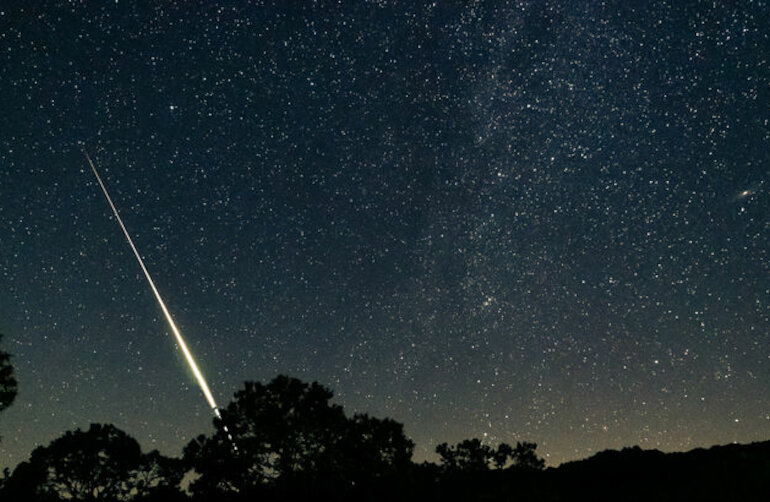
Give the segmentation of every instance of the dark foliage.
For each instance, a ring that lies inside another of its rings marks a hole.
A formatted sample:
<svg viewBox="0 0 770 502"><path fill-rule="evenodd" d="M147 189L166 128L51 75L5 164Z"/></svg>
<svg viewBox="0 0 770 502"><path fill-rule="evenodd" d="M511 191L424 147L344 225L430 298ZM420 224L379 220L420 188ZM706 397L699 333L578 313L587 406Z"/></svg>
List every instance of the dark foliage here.
<svg viewBox="0 0 770 502"><path fill-rule="evenodd" d="M133 470L128 484L136 499L144 501L152 501L156 500L171 501L183 498L179 489L179 485L186 471L186 467L182 459L165 457L156 450L152 451L141 456L138 466Z"/></svg>
<svg viewBox="0 0 770 502"><path fill-rule="evenodd" d="M3 487L2 500L37 501L60 500L90 501L139 500L156 500L161 496L166 500L175 500L170 494L178 493L178 485L184 473L184 467L180 460L165 458L156 451L143 455L137 441L112 425L92 424L87 431L69 431L46 446L34 449L28 462L22 462L14 471Z"/></svg>
<svg viewBox="0 0 770 502"><path fill-rule="evenodd" d="M17 394L17 382L14 376L14 369L10 362L10 355L6 352L0 350L0 412L6 409L12 404ZM0 335L0 342L2 339L2 335Z"/></svg>
<svg viewBox="0 0 770 502"><path fill-rule="evenodd" d="M644 451L637 447L616 451L605 451L585 460L567 463L557 468L543 469L495 468L493 449L484 447L478 441L470 440L451 448L444 446L441 450L455 456L456 465L463 465L458 457L476 459L469 463L473 468L447 469L445 462L440 466L425 464L419 468L421 474L413 485L411 500L439 500L443 502L531 500L549 502L582 500L601 501L761 501L770 500L770 442L714 447L708 450L699 449L684 453L665 454L656 450ZM479 468L481 454L486 452L487 468ZM473 451L473 455L466 454L469 449Z"/></svg>
<svg viewBox="0 0 770 502"><path fill-rule="evenodd" d="M331 403L332 391L316 383L310 384L281 375L265 385L248 381L216 422L213 436L200 436L185 447L184 460L163 457L156 450L143 455L136 440L111 425L92 425L87 431L75 430L33 451L29 461L21 463L9 476L7 469L0 478L0 500L12 502L86 501L179 502L186 500L228 502L259 501L386 501L499 502L525 500L550 502L580 500L607 501L765 501L770 493L770 442L717 447L670 454L633 448L601 452L591 458L544 470L544 461L536 455L536 443L520 442L514 447L502 442L496 449L472 438L451 446L444 442L436 448L441 463L412 464L413 443L405 436L402 425L390 419L378 419L360 413L348 418L340 406ZM192 474L191 497L179 489L184 473Z"/></svg>
<svg viewBox="0 0 770 502"><path fill-rule="evenodd" d="M545 464L544 460L539 458L535 453L537 444L527 442L518 442L516 448L502 442L497 449L484 444L478 439L465 440L453 447L444 442L436 447L436 451L439 455L442 468L447 472L475 472L486 471L494 467L495 469L512 468L542 470Z"/></svg>
<svg viewBox="0 0 770 502"><path fill-rule="evenodd" d="M410 469L413 444L404 434L402 425L391 420L382 420L363 415L347 418L341 407L330 403L333 392L317 383L308 384L294 378L279 376L266 385L249 381L222 413L222 420L215 420L216 433L211 437L199 436L186 447L184 456L200 477L192 484L193 493L203 497L223 497L238 494L243 497L254 495L295 498L328 492L343 493L359 491L362 486L392 485L398 476Z"/></svg>

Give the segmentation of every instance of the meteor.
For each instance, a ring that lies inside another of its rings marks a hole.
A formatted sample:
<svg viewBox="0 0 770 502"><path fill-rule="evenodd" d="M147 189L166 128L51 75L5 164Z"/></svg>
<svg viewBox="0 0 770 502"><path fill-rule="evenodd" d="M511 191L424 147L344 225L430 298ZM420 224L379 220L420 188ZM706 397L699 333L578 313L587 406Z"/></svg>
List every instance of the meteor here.
<svg viewBox="0 0 770 502"><path fill-rule="evenodd" d="M93 162L87 152L84 149L84 154L128 242L169 325L179 346L183 353L188 365L193 373L198 384L215 416L219 419L222 418L217 404L203 375L198 366L181 333L177 327L172 317L152 279L130 235L119 214L117 209L110 196ZM225 425L224 430L227 434L235 450L237 449L229 432Z"/></svg>

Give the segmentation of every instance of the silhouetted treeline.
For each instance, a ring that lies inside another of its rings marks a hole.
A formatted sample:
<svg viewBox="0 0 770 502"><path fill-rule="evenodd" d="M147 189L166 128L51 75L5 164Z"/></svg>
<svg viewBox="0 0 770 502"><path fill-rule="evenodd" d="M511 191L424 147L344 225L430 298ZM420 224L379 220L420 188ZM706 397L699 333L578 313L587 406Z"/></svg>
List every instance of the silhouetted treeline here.
<svg viewBox="0 0 770 502"><path fill-rule="evenodd" d="M474 438L452 445L444 443L435 448L440 462L416 464L412 460L413 442L405 436L402 425L390 419L377 419L364 414L347 416L341 407L331 403L332 392L321 385L281 376L266 384L248 381L214 423L214 433L197 437L184 448L183 458L168 458L155 451L143 453L136 440L112 425L92 424L88 431L74 430L33 451L30 458L0 478L0 502L85 501L303 501L528 501L591 500L597 501L770 500L770 442L742 446L736 445L672 454L633 448L602 452L590 458L545 470L534 443L487 445Z"/></svg>
<svg viewBox="0 0 770 502"><path fill-rule="evenodd" d="M0 349L0 413L12 404L17 394L17 382L14 373L14 369L10 362L11 358L10 354ZM2 341L3 334L0 334L0 341Z"/></svg>

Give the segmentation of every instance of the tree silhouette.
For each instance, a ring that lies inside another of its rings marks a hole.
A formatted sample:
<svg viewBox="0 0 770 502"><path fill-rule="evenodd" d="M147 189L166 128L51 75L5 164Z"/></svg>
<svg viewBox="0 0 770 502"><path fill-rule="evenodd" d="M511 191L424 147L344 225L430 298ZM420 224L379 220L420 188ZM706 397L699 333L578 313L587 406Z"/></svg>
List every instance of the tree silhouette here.
<svg viewBox="0 0 770 502"><path fill-rule="evenodd" d="M410 466L414 443L404 435L403 425L391 419L379 419L363 414L355 414L348 424L348 435L352 440L342 444L352 449L345 453L345 459L355 462L351 469L369 473L375 476L385 476L402 472Z"/></svg>
<svg viewBox="0 0 770 502"><path fill-rule="evenodd" d="M0 493L0 500L38 502L59 500L58 496L52 493L46 493L40 488L43 484L45 480L45 471L38 466L34 466L27 461L17 465L13 472L9 477L6 471L6 479L2 490Z"/></svg>
<svg viewBox="0 0 770 502"><path fill-rule="evenodd" d="M445 443L438 445L435 450L439 454L441 467L446 471L479 472L489 470L493 467L497 469L510 468L520 468L540 470L544 468L544 460L535 455L536 443L524 442L518 442L516 448L502 442L497 449L485 445L477 438L462 441L453 447Z"/></svg>
<svg viewBox="0 0 770 502"><path fill-rule="evenodd" d="M544 469L545 465L545 461L536 455L535 451L537 447L537 443L527 442L517 442L516 448L509 454L512 461L511 467L538 470Z"/></svg>
<svg viewBox="0 0 770 502"><path fill-rule="evenodd" d="M131 492L136 494L136 497L145 500L151 499L166 500L180 494L178 487L186 471L184 463L181 459L165 457L156 450L152 451L141 456L138 466L130 474L129 486L131 487Z"/></svg>
<svg viewBox="0 0 770 502"><path fill-rule="evenodd" d="M10 363L10 355L0 349L0 412L9 407L13 402L17 394L17 382L14 376L14 371L13 367ZM2 340L2 336L0 333L0 340Z"/></svg>
<svg viewBox="0 0 770 502"><path fill-rule="evenodd" d="M200 477L191 486L195 493L212 495L230 492L251 493L267 489L283 489L351 482L357 477L377 478L385 476L409 464L414 444L405 437L401 425L391 420L379 420L361 414L348 419L340 406L331 403L332 391L315 382L310 384L285 376L278 376L266 385L246 381L244 389L235 394L234 399L222 413L222 420L214 420L216 431L212 437L200 436L186 446L184 456ZM228 437L231 433L236 450Z"/></svg>
<svg viewBox="0 0 770 502"><path fill-rule="evenodd" d="M0 350L0 413L8 408L13 402L17 394L17 382L14 376L14 369L10 362L10 354ZM0 479L0 489L4 485L7 475ZM3 334L0 334L0 342L2 339ZM2 441L2 437L0 434L0 441Z"/></svg>
<svg viewBox="0 0 770 502"><path fill-rule="evenodd" d="M488 446L481 443L479 439L474 438L462 441L452 448L446 443L442 443L436 447L436 451L439 455L441 464L444 469L452 471L456 470L467 471L479 471L488 470L490 465L495 459L495 450Z"/></svg>
<svg viewBox="0 0 770 502"><path fill-rule="evenodd" d="M311 472L320 466L322 458L327 454L328 446L334 443L336 432L346 419L340 407L329 403L333 393L316 383L309 385L296 379L279 376L267 385L246 381L244 389L236 393L234 399L223 412L223 421L215 420L216 433L209 439L202 435L185 447L185 457L202 477L193 484L193 488L203 489L207 492L255 491L273 483L282 476L287 478L302 472ZM226 425L237 446L236 452L225 430Z"/></svg>
<svg viewBox="0 0 770 502"><path fill-rule="evenodd" d="M143 456L136 440L112 425L92 424L87 431L76 430L67 432L44 447L39 447L32 452L29 461L19 464L8 481L2 496L20 500L73 500L77 501L124 500L153 496L157 493L177 492L176 487L185 471L180 461L163 457L156 450Z"/></svg>
<svg viewBox="0 0 770 502"><path fill-rule="evenodd" d="M82 500L106 500L124 498L130 494L129 481L132 471L138 467L141 456L139 444L124 432L111 425L92 424L88 430L84 432L79 429L67 432L61 437L54 440L47 447L40 447L33 451L29 461L32 477L40 483L36 489L38 494L51 494L63 499Z"/></svg>

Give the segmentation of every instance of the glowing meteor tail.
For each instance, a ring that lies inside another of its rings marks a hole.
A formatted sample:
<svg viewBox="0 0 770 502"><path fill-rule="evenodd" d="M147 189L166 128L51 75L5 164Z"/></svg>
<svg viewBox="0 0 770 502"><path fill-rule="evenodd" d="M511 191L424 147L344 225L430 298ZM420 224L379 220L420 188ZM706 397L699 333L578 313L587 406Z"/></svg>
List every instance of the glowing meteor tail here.
<svg viewBox="0 0 770 502"><path fill-rule="evenodd" d="M217 418L221 419L221 415L217 404L204 377L187 345L175 323L151 277L118 212L109 194L88 153L84 151L85 156L130 246L138 262L173 333L176 340L184 355L186 360L196 379L198 384L214 414ZM225 425L224 429L231 441L233 440Z"/></svg>

